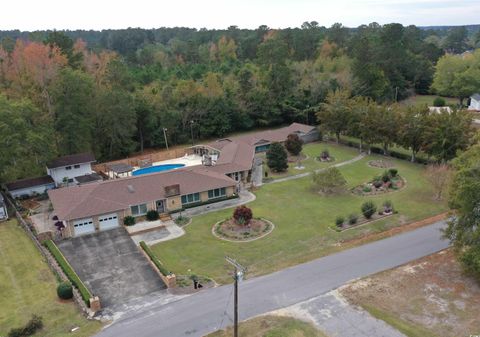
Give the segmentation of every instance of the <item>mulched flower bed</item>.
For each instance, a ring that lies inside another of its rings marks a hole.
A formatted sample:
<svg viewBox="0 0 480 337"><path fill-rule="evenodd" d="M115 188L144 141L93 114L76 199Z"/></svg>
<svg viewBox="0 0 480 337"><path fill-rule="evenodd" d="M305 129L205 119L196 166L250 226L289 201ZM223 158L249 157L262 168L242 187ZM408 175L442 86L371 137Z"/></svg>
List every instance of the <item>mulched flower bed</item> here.
<svg viewBox="0 0 480 337"><path fill-rule="evenodd" d="M382 168L384 169L389 168L393 168L394 166L393 162L386 160L372 160L368 162L368 164L369 166L377 168Z"/></svg>
<svg viewBox="0 0 480 337"><path fill-rule="evenodd" d="M374 182L365 183L356 187L352 189L352 193L363 196L367 196L374 195L383 194L395 191L402 189L406 185L406 181L401 176L397 175L397 176L393 178L389 181L377 187L375 186Z"/></svg>
<svg viewBox="0 0 480 337"><path fill-rule="evenodd" d="M169 292L175 295L183 295L195 293L203 289L211 288L216 286L216 283L212 279L205 277L201 276L197 276L197 289L194 288L194 284L192 276L186 275L177 275L176 278L177 283L177 287L169 289Z"/></svg>
<svg viewBox="0 0 480 337"><path fill-rule="evenodd" d="M358 219L356 223L352 224L348 222L348 220L344 222L342 226L337 226L333 225L329 227L335 231L340 232L363 225L378 220L388 217L394 214L395 214L395 212L392 212L388 213L376 213L369 219L365 218L364 216L360 216Z"/></svg>
<svg viewBox="0 0 480 337"><path fill-rule="evenodd" d="M229 219L219 222L215 224L212 231L214 235L221 239L225 239L231 241L250 241L264 236L270 233L273 229L273 224L268 221L263 219L255 218L250 221L249 225L243 225L239 224L233 219Z"/></svg>
<svg viewBox="0 0 480 337"><path fill-rule="evenodd" d="M326 157L324 157L319 156L314 159L321 162L334 162L335 160L336 159L332 156Z"/></svg>

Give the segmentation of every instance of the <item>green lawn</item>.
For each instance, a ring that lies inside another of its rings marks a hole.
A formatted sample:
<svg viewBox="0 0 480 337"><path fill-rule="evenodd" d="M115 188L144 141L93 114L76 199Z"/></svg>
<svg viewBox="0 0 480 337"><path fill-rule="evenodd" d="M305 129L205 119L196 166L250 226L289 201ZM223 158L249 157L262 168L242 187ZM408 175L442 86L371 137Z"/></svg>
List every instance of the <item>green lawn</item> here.
<svg viewBox="0 0 480 337"><path fill-rule="evenodd" d="M416 96L412 96L405 100L400 102L401 104L410 105L425 105L432 106L433 102L436 97L441 97L445 99L447 105L456 105L460 102L457 98L451 97L446 97L434 95L414 95Z"/></svg>
<svg viewBox="0 0 480 337"><path fill-rule="evenodd" d="M16 220L11 220L0 224L0 336L6 336L10 328L23 326L35 313L43 318L44 328L36 336L60 337L65 336L90 336L100 329L101 325L98 321L89 321L83 317L72 301L62 302L56 296L56 279L36 248L21 228L16 225ZM70 329L77 326L81 328L74 333L69 333Z"/></svg>
<svg viewBox="0 0 480 337"><path fill-rule="evenodd" d="M436 335L421 326L418 325L411 322L408 322L402 319L397 315L392 314L381 310L372 306L364 305L363 308L376 318L384 321L402 333L409 337L435 337Z"/></svg>
<svg viewBox="0 0 480 337"><path fill-rule="evenodd" d="M307 156L307 159L300 161L305 168L301 170L295 168L296 163L289 163L289 167L286 172L278 173L272 172L264 163L264 171L268 172L269 177L275 179L283 177L290 176L312 171L330 166L343 161L351 159L359 155L358 149L351 148L330 143L321 143L312 143L306 144L303 148L302 153ZM336 160L329 162L322 162L315 159L325 150L328 150L330 154ZM265 158L264 153L261 157Z"/></svg>
<svg viewBox="0 0 480 337"><path fill-rule="evenodd" d="M296 319L290 317L268 316L262 316L240 323L239 326L239 337L326 337L323 333L316 329L312 324ZM233 335L233 330L230 326L227 330L223 330L207 335L207 337L225 337Z"/></svg>
<svg viewBox="0 0 480 337"><path fill-rule="evenodd" d="M192 224L186 227L186 234L180 238L155 245L151 248L169 269L178 274L196 273L214 278L217 282L224 283L232 281L229 275L231 268L224 260L225 255L233 256L248 267L248 277L264 274L316 258L340 250L339 241L353 238L366 233L380 232L403 223L437 214L447 209L445 203L432 201L433 192L422 174L424 167L407 162L389 158L397 167L400 175L406 178L408 184L404 189L381 196L365 197L353 195L349 193L337 196L323 197L311 191L311 178L308 177L275 184L266 184L255 192L257 199L249 205L256 217L264 217L272 221L276 227L270 235L256 241L245 243L232 243L217 239L211 233L212 225L216 222L231 216L232 209L205 214L194 218ZM399 214L374 223L340 233L333 231L329 227L339 215L347 216L353 212L360 214L360 205L367 199L373 199L379 206L386 198L392 201ZM384 170L367 166L369 160L381 158L377 156L369 156L357 162L340 168L351 188L369 180Z"/></svg>

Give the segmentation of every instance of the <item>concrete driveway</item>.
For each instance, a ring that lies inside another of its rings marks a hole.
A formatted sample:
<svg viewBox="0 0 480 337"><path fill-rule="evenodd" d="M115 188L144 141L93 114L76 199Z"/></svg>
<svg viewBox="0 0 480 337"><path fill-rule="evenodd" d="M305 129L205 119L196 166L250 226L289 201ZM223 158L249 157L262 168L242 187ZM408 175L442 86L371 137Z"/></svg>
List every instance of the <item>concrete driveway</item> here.
<svg viewBox="0 0 480 337"><path fill-rule="evenodd" d="M123 227L102 232L81 236L60 242L58 246L77 273L92 293L99 296L103 308L110 307L117 307L132 299L140 297L167 288L158 275L152 268L147 260L129 236Z"/></svg>

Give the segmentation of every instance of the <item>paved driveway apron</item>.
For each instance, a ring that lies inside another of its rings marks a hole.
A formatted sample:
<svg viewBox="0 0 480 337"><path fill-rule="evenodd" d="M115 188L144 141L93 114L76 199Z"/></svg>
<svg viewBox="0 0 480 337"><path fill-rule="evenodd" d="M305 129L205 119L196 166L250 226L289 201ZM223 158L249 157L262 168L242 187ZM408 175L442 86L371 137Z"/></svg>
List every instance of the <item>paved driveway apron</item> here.
<svg viewBox="0 0 480 337"><path fill-rule="evenodd" d="M60 242L58 246L83 281L94 294L100 296L102 307L118 306L129 300L166 288L164 284L126 232L123 227L94 234L85 235Z"/></svg>

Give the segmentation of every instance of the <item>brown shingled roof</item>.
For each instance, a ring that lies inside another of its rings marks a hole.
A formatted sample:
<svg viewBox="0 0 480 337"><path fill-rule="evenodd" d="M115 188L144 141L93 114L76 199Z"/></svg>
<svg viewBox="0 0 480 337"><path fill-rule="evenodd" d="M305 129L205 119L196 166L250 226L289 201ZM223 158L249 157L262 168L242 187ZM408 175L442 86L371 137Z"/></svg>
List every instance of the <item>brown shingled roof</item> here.
<svg viewBox="0 0 480 337"><path fill-rule="evenodd" d="M223 174L210 170L206 167L199 166L190 167L163 172L142 175L121 179L51 190L48 193L56 214L61 220L69 220L83 218L115 211L123 210L133 205L159 200L165 198L165 187L176 184L180 184L180 194L187 194L200 192L223 187L235 186L236 182Z"/></svg>
<svg viewBox="0 0 480 337"><path fill-rule="evenodd" d="M54 159L50 162L47 165L48 168L54 168L61 167L78 164L95 162L95 158L93 154L89 153L80 153L78 154L68 155Z"/></svg>
<svg viewBox="0 0 480 337"><path fill-rule="evenodd" d="M26 188L44 185L50 184L54 184L54 182L52 178L48 175L39 177L32 178L28 178L11 182L6 184L6 188L10 191L12 191Z"/></svg>
<svg viewBox="0 0 480 337"><path fill-rule="evenodd" d="M292 123L291 125L282 128L257 132L244 135L221 139L206 145L220 151L220 155L215 166L211 168L217 172L226 174L234 172L249 170L252 166L256 146L273 142L281 142L285 141L288 135L292 133L301 133L306 134L316 129L316 127L299 123Z"/></svg>

